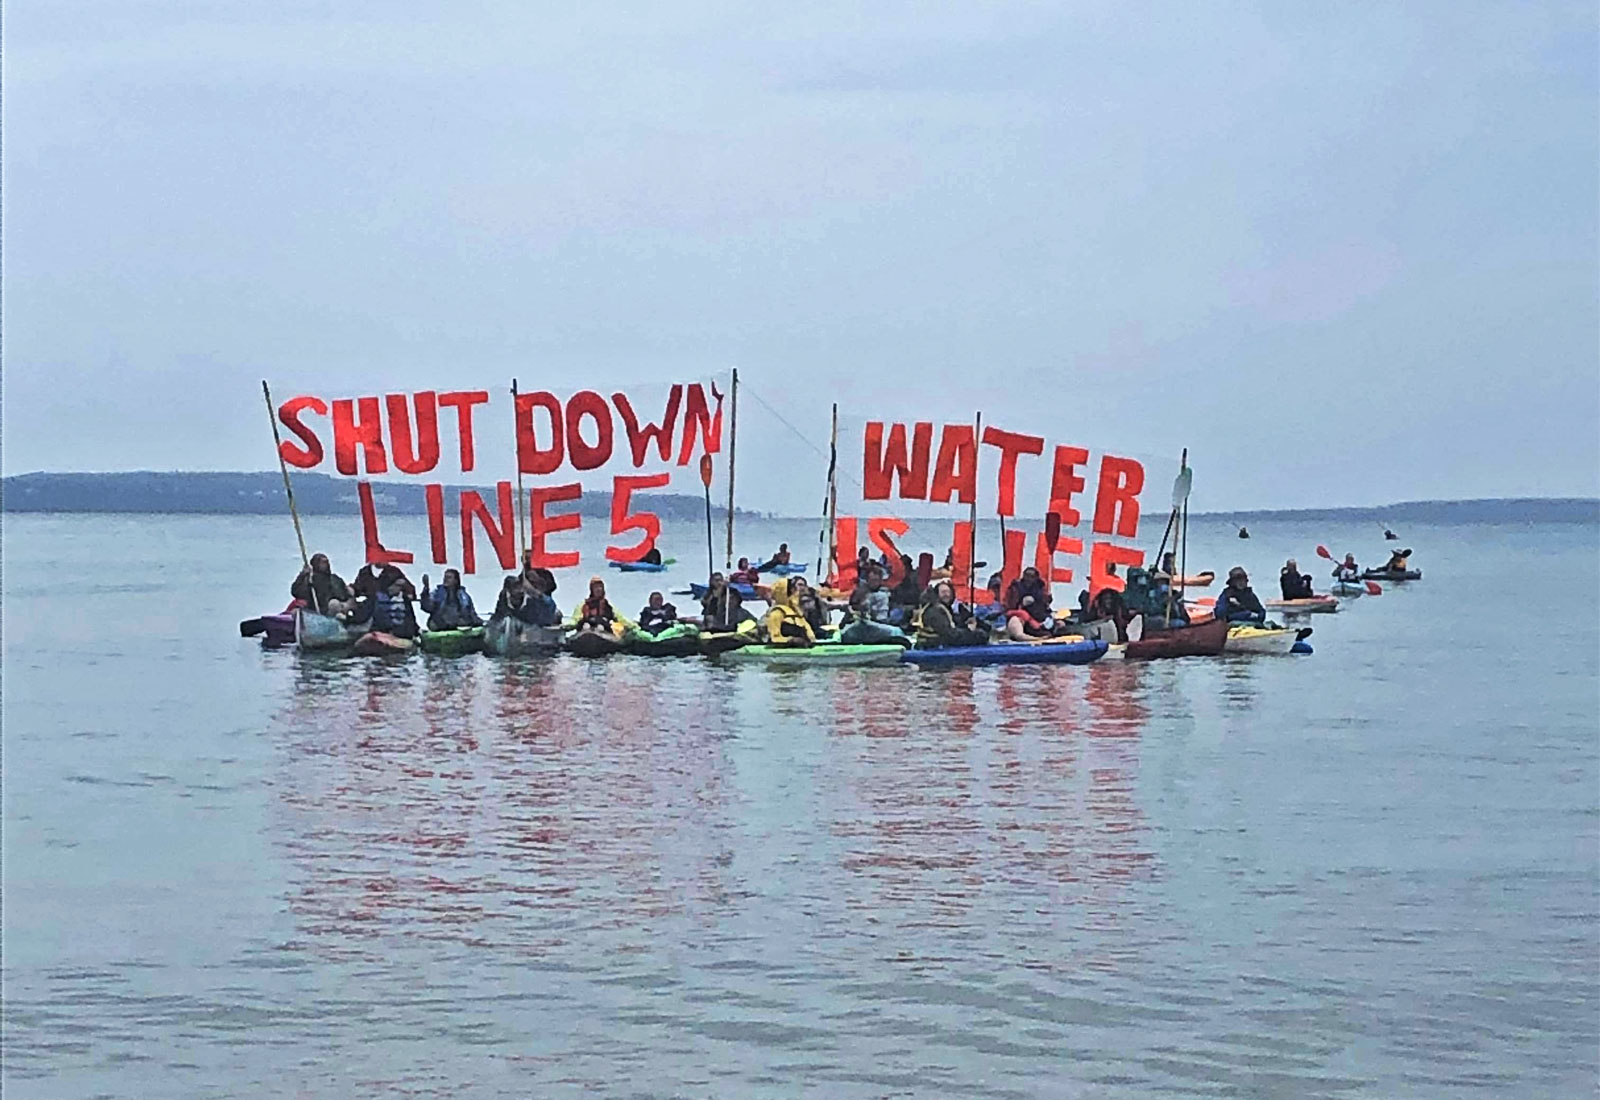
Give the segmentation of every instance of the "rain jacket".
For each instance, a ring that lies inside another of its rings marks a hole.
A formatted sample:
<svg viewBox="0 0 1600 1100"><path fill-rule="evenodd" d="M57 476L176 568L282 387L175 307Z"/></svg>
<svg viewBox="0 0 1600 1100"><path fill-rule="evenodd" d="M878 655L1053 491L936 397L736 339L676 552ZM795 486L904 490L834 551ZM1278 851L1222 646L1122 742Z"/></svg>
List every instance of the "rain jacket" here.
<svg viewBox="0 0 1600 1100"><path fill-rule="evenodd" d="M319 613L326 614L331 600L347 602L353 598L345 581L334 573L311 573L295 578L291 586L291 595L294 599L303 600Z"/></svg>
<svg viewBox="0 0 1600 1100"><path fill-rule="evenodd" d="M802 646L816 643L815 633L798 605L798 599L791 594L788 579L779 577L771 586L770 609L764 619L770 644L776 646Z"/></svg>
<svg viewBox="0 0 1600 1100"><path fill-rule="evenodd" d="M447 630L483 625L471 598L464 587L459 586L453 591L442 586L436 588L424 587L420 599L420 604L423 611L429 614L428 623L429 631Z"/></svg>

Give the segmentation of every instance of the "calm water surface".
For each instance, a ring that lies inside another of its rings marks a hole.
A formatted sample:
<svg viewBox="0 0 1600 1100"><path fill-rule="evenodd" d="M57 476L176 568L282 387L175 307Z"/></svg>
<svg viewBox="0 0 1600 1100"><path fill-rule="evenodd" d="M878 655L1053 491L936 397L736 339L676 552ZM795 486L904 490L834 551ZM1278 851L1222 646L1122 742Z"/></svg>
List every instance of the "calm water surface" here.
<svg viewBox="0 0 1600 1100"><path fill-rule="evenodd" d="M237 639L236 620L280 607L297 556L281 522L257 518L6 517L4 531L4 1085L7 1096L832 1097L1239 1096L1243 1097L1589 1096L1600 1068L1600 668L1595 527L1407 529L1428 579L1315 621L1314 657L952 671L723 669L697 661L314 660ZM1265 590L1291 552L1307 565L1319 540L1375 558L1374 532L1258 525L1249 544L1199 523L1190 564L1249 566ZM314 535L349 575L360 543L355 523L318 519ZM755 525L748 550L807 536L802 526ZM1512 601L1500 595L1506 579L1577 578ZM642 603L649 579L613 586L622 608ZM673 534L694 558L692 527Z"/></svg>

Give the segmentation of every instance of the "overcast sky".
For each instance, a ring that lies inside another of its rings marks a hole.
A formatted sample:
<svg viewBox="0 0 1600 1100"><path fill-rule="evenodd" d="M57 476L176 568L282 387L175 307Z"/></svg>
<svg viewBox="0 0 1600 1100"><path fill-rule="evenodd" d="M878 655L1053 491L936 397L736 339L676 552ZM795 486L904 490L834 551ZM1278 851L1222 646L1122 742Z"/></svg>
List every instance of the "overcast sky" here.
<svg viewBox="0 0 1600 1100"><path fill-rule="evenodd" d="M984 417L1146 454L1194 453L1197 506L1222 509L1600 491L1597 38L1593 3L1211 4L469 4L20 0L5 6L4 469L261 469L274 462L257 380L334 395L429 387L547 385L686 376L736 365L752 389L821 441L831 400L853 411ZM814 504L813 477L761 453L752 435L749 506L786 510ZM751 404L750 432L782 431Z"/></svg>

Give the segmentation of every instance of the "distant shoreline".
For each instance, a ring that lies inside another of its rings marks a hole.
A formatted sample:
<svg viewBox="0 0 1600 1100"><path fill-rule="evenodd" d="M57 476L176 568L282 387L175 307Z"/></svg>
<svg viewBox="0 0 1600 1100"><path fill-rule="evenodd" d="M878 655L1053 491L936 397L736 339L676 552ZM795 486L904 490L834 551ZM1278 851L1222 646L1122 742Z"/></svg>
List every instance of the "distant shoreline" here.
<svg viewBox="0 0 1600 1100"><path fill-rule="evenodd" d="M0 512L19 514L279 515L284 511L281 476L276 472L237 472L31 473L0 478ZM1230 510L1194 513L1193 518L1225 519L1243 524L1278 521L1368 521L1376 523L1600 523L1600 498L1517 498L1404 501L1381 505L1294 509ZM315 473L295 476L296 504L304 515L356 515L357 503L354 481ZM703 497L686 494L639 494L634 500L667 519L704 519ZM379 481L372 488L385 510L399 514L426 514L421 484ZM581 510L584 515L609 515L610 493L594 491L584 493ZM816 516L780 516L736 508L736 518L815 522ZM446 486L448 500L457 488L485 488L481 486ZM725 516L725 509L713 505L714 516Z"/></svg>

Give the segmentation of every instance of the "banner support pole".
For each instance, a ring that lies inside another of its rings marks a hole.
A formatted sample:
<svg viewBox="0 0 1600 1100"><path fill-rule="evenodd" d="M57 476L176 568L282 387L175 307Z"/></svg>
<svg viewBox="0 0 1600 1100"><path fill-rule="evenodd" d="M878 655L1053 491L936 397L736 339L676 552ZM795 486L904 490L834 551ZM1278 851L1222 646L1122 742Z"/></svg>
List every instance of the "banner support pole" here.
<svg viewBox="0 0 1600 1100"><path fill-rule="evenodd" d="M514 429L513 442L516 459L516 503L515 512L517 525L518 567L520 573L526 566L526 538L525 505L520 456L520 433L519 386L517 378L512 378L510 390L513 398L513 409Z"/></svg>
<svg viewBox="0 0 1600 1100"><path fill-rule="evenodd" d="M976 605L976 590L975 586L978 503L976 456L981 453L982 423L982 414L980 410L975 414L974 429L974 490L969 519L969 537L967 578L969 594L969 601Z"/></svg>
<svg viewBox="0 0 1600 1100"><path fill-rule="evenodd" d="M283 456L281 435L267 380L263 379L261 385L275 442L275 446L288 504L304 568L309 569L309 560L286 462Z"/></svg>
<svg viewBox="0 0 1600 1100"><path fill-rule="evenodd" d="M736 450L737 436L739 377L737 368L732 368L731 409L729 439L728 493L726 524L725 568L732 568L734 553L735 493Z"/></svg>

